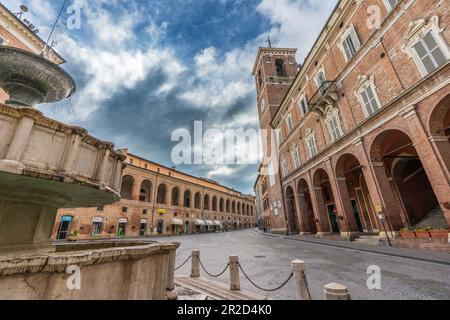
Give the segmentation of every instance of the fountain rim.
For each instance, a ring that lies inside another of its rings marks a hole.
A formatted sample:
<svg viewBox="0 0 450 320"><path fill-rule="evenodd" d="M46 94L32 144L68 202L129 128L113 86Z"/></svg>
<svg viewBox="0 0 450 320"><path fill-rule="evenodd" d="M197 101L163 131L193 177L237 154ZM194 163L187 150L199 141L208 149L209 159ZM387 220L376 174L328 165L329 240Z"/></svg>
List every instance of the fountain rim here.
<svg viewBox="0 0 450 320"><path fill-rule="evenodd" d="M72 97L77 91L77 86L76 82L73 78L68 72L58 65L46 58L38 55L32 52L22 49L14 47L8 46L0 46L0 53L5 52L10 52L27 57L33 59L37 62L43 64L59 73L59 75L63 76L71 83L72 87L71 92L62 100Z"/></svg>

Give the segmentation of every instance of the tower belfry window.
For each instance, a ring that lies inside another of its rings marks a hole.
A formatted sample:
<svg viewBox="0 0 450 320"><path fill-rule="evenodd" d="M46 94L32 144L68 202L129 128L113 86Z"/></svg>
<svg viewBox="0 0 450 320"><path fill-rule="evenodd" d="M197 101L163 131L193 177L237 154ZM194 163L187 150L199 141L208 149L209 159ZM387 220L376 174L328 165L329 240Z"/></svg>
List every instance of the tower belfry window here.
<svg viewBox="0 0 450 320"><path fill-rule="evenodd" d="M277 76L281 77L285 77L287 76L286 74L284 62L282 59L278 59L274 62L276 63L277 75Z"/></svg>

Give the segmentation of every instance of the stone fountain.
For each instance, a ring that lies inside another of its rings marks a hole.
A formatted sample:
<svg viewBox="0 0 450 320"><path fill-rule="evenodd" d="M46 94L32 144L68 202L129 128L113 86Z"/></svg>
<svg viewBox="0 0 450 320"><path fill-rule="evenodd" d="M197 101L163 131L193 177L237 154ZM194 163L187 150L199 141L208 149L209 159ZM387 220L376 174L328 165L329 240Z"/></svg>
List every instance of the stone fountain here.
<svg viewBox="0 0 450 320"><path fill-rule="evenodd" d="M178 244L139 242L132 243L98 242L54 246L50 240L58 208L100 207L118 201L125 156L115 151L112 143L101 141L89 135L86 130L50 119L34 108L36 104L57 102L72 96L76 90L76 83L63 69L44 58L23 50L0 46L0 86L9 94L9 100L0 107L0 299L166 299L173 288L175 254ZM67 285L68 271L80 269L80 289L74 289Z"/></svg>

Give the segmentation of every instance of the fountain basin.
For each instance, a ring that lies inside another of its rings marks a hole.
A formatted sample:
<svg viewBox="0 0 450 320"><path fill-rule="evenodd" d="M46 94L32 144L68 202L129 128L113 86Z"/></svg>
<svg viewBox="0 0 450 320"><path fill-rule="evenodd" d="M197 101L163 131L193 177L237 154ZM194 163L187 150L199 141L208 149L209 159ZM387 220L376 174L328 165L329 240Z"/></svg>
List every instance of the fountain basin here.
<svg viewBox="0 0 450 320"><path fill-rule="evenodd" d="M13 257L0 257L0 300L165 300L171 298L174 287L174 278L175 256L179 243L157 243L139 242L131 243L98 241L89 243L57 245L57 252L44 255L28 255ZM73 272L75 268L79 270L79 287L77 287Z"/></svg>
<svg viewBox="0 0 450 320"><path fill-rule="evenodd" d="M11 47L0 46L0 85L8 94L10 98L6 103L11 105L22 106L32 106L42 103L49 103L59 101L72 96L76 90L76 85L74 80L60 67L48 60L44 58L27 51Z"/></svg>

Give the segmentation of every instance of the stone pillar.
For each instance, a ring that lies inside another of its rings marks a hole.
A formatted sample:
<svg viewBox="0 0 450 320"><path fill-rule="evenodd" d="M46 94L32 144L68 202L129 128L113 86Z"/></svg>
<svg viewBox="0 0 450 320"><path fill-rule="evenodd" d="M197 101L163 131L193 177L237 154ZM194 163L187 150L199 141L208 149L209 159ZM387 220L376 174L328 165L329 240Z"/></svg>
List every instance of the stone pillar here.
<svg viewBox="0 0 450 320"><path fill-rule="evenodd" d="M175 277L175 273L176 255L176 251L174 250L172 251L171 251L169 255L169 259L168 274L167 285L166 289L169 291L173 291L175 289L175 285L174 281Z"/></svg>
<svg viewBox="0 0 450 320"><path fill-rule="evenodd" d="M319 237L333 233L332 232L331 227L329 221L328 213L326 211L325 203L323 197L322 188L317 188L313 187L311 193L314 211L317 215L316 219L320 220L317 225L318 227L318 231L317 236Z"/></svg>
<svg viewBox="0 0 450 320"><path fill-rule="evenodd" d="M293 271L296 293L297 300L311 300L308 284L306 276L306 265L304 261L300 260L294 260L292 263L292 267Z"/></svg>
<svg viewBox="0 0 450 320"><path fill-rule="evenodd" d="M351 300L351 296L346 287L340 284L336 283L330 283L324 287L324 291L326 299L327 300Z"/></svg>
<svg viewBox="0 0 450 320"><path fill-rule="evenodd" d="M450 180L450 174L449 170L450 166L450 142L448 137L444 136L433 136L429 138L429 139L437 158L439 161L446 177L449 182Z"/></svg>
<svg viewBox="0 0 450 320"><path fill-rule="evenodd" d="M448 226L450 226L450 210L446 208L445 204L449 202L450 198L450 189L449 182L433 149L428 138L425 130L418 116L414 106L412 106L400 114L406 121L411 133L411 140L415 143L415 147L436 196L440 204L442 210L447 221Z"/></svg>
<svg viewBox="0 0 450 320"><path fill-rule="evenodd" d="M101 155L100 154L99 164L96 171L95 180L101 182L106 182L106 167L108 163L111 152L111 151L114 147L113 143L109 143L105 142L100 145Z"/></svg>
<svg viewBox="0 0 450 320"><path fill-rule="evenodd" d="M77 127L71 127L72 134L68 143L69 144L64 155L64 159L62 168L62 172L69 174L74 171L74 162L79 149L79 146L84 136L86 136L87 132L85 129Z"/></svg>
<svg viewBox="0 0 450 320"><path fill-rule="evenodd" d="M231 256L229 257L230 279L230 290L235 291L240 291L240 286L239 267L239 263L238 256Z"/></svg>
<svg viewBox="0 0 450 320"><path fill-rule="evenodd" d="M343 210L344 215L347 222L348 227L350 235L343 235L352 237L352 233L359 232L353 207L351 201L348 189L347 181L345 177L337 177L336 180L338 192Z"/></svg>
<svg viewBox="0 0 450 320"><path fill-rule="evenodd" d="M299 235L308 235L312 233L311 226L309 222L308 215L308 211L306 203L306 197L304 193L303 193L298 194L297 192L298 202L298 206L300 211L301 219L301 234Z"/></svg>
<svg viewBox="0 0 450 320"><path fill-rule="evenodd" d="M192 253L192 257L191 277L194 278L199 278L200 276L200 250L193 250Z"/></svg>

